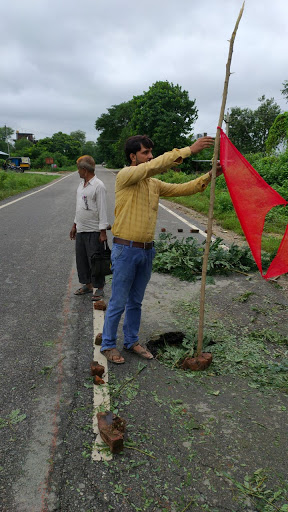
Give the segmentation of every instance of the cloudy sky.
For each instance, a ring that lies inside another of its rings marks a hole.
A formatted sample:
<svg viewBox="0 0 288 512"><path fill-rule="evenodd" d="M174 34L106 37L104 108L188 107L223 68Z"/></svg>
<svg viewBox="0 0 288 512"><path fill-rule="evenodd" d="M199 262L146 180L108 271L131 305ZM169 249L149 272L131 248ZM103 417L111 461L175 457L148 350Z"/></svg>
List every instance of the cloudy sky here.
<svg viewBox="0 0 288 512"><path fill-rule="evenodd" d="M146 0L142 2L127 0L7 0L1 5L0 126L6 125L22 132L32 132L37 140L59 131L67 133L79 129L85 132L88 140L96 140L95 120L111 106L126 101L146 90L158 80L167 80L187 90L191 99L196 99L199 117L194 126L194 133L206 132L214 136L218 121L230 38L243 0ZM227 107L257 108L259 96L273 97L284 111L288 106L281 94L282 84L288 77L288 0L246 0L245 8L235 41L228 96Z"/></svg>

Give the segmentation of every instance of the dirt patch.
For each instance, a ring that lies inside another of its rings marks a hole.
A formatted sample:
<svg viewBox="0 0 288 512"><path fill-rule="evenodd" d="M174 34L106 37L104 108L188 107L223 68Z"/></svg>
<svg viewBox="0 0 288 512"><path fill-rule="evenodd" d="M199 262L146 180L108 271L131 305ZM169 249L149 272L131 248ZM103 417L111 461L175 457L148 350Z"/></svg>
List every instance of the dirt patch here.
<svg viewBox="0 0 288 512"><path fill-rule="evenodd" d="M171 346L178 346L182 343L185 336L183 332L168 332L163 334L159 336L155 336L150 340L148 341L147 346L147 347L154 357L156 357L160 350L164 350L166 345Z"/></svg>

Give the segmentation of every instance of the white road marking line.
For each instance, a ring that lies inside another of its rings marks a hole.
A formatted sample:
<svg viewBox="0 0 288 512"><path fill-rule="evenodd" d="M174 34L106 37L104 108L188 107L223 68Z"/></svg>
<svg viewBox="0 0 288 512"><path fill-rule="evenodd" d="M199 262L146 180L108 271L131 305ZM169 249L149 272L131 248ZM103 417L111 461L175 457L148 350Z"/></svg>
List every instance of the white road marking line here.
<svg viewBox="0 0 288 512"><path fill-rule="evenodd" d="M64 179L65 179L71 176L73 173L70 174L54 181L48 185L47 185L39 190L32 192L26 195L9 202L1 206L0 205L0 209L4 208L13 204L17 202L40 192L58 183Z"/></svg>
<svg viewBox="0 0 288 512"><path fill-rule="evenodd" d="M206 233L202 230L188 221L165 206L159 202L159 206L160 206L168 212L173 215L180 220L186 224L191 228L194 229L198 229L200 234L205 238L207 238L207 233ZM224 244L220 244L220 247L222 247L227 250L230 248L228 246ZM212 236L211 239L212 243L213 242L217 239L216 238Z"/></svg>
<svg viewBox="0 0 288 512"><path fill-rule="evenodd" d="M199 229L199 235L200 233L203 237L207 238L207 234L202 230L188 221L165 206L160 202L159 201L159 206L160 206L168 212L173 215L180 220L193 229ZM215 241L215 237L212 237L211 240L214 241Z"/></svg>
<svg viewBox="0 0 288 512"><path fill-rule="evenodd" d="M105 383L104 385L93 385L94 393L93 432L97 435L92 450L92 458L94 461L107 460L107 461L112 459L112 454L107 452L107 450L101 450L102 447L107 447L100 436L98 427L97 414L100 406L104 406L104 410L110 410L110 399L108 387ZM102 333L104 321L104 311L95 310L93 306L93 326L94 336L93 340L94 350L94 360L105 367L105 372L103 378L104 382L108 384L108 366L106 357L101 354L100 350L100 346L94 344L96 335Z"/></svg>

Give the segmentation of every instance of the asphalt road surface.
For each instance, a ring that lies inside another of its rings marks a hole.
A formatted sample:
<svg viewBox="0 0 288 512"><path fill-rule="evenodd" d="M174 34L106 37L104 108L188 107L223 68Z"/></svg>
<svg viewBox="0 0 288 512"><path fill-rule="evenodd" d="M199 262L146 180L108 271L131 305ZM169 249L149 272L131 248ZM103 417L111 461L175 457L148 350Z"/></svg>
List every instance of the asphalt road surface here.
<svg viewBox="0 0 288 512"><path fill-rule="evenodd" d="M49 185L0 202L1 272L1 353L1 427L0 445L1 449L0 476L1 512L43 512L47 510L69 511L58 506L62 483L53 487L54 469L56 462L62 467L62 476L67 472L66 486L69 492L69 482L72 475L75 482L82 473L87 450L84 433L91 427L91 381L89 375L89 365L91 358L92 310L89 296L78 298L73 293L78 285L75 263L74 242L69 240L69 234L74 218L76 189L79 182L78 172L59 179ZM185 235L189 234L191 219L183 220L160 207L157 228L158 233L162 227L178 235L178 228L183 228ZM109 221L113 224L115 173L98 166L97 176L104 181L108 192ZM80 496L93 495L93 488L79 488ZM85 419L74 422L74 417L77 410L84 411ZM83 509L76 507L70 506L69 512ZM65 449L69 437L69 451Z"/></svg>
<svg viewBox="0 0 288 512"><path fill-rule="evenodd" d="M262 471L268 471L267 489L280 490L279 508L285 503L284 488L287 484L287 394L271 389L265 390L246 377L231 373L216 375L211 371L198 376L166 367L156 359L145 363L134 355L125 352L125 365L110 365L108 374L112 409L127 421L127 441L123 452L108 460L94 460L95 434L93 430L93 385L90 374L90 364L93 358L94 318L90 294L79 298L73 293L79 286L75 265L74 242L68 238L74 218L76 189L79 182L78 173L73 173L39 189L0 202L1 278L1 332L0 493L0 512L254 512L258 508L247 493L243 495L227 474L237 483L252 475L262 479ZM207 285L206 302L211 323L224 319L240 335L248 328L252 310L255 317L250 329L272 327L286 335L288 301L285 289L266 282L258 273L248 276L240 274L215 278L215 284ZM168 275L153 273L144 298L140 337L145 343L158 334L187 328L185 317L196 323L200 283L182 282ZM157 233L163 229L179 237L189 235L194 222L176 206L164 201L159 209ZM108 192L109 221L113 223L115 173L98 166L96 175L105 182ZM109 278L104 292L107 301L112 288ZM122 350L123 336L120 327L118 345ZM249 301L241 303L234 298L249 296ZM202 230L194 236L204 236L205 226L197 226ZM273 349L280 356L280 346Z"/></svg>

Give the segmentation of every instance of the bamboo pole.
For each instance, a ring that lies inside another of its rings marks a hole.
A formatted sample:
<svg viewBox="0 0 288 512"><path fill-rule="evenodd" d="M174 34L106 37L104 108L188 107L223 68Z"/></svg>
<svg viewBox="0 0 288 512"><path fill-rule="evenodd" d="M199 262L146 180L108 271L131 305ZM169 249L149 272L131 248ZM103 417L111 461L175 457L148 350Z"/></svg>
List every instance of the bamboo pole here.
<svg viewBox="0 0 288 512"><path fill-rule="evenodd" d="M203 260L201 285L200 298L200 308L198 334L198 342L195 355L198 356L202 353L203 343L204 309L205 311L205 292L207 271L209 251L212 234L213 214L215 196L216 174L217 161L219 153L220 143L220 130L217 128L214 148L213 159L211 184L209 212L208 216L207 235ZM243 13L245 2L244 1L238 16L230 41L228 57L226 65L226 72L222 99L222 103L219 116L218 127L222 127L228 91L229 78L231 73L230 70L233 51L234 42L238 27Z"/></svg>

